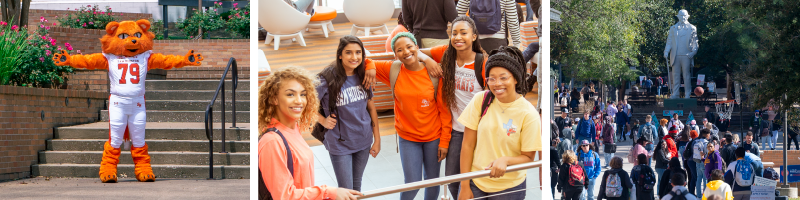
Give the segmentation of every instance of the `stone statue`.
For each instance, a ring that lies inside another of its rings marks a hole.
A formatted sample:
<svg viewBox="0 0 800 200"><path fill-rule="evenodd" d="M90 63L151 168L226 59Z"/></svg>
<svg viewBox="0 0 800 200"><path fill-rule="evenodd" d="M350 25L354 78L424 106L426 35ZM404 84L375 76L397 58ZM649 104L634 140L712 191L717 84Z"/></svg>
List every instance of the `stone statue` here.
<svg viewBox="0 0 800 200"><path fill-rule="evenodd" d="M689 15L686 10L680 10L677 16L679 22L670 27L663 56L669 61L669 65L672 66L671 88L672 90L671 99L679 98L680 80L682 74L683 76L685 94L685 98L689 98L692 91L691 86L691 75L693 64L693 58L698 51L698 40L696 27L688 22Z"/></svg>

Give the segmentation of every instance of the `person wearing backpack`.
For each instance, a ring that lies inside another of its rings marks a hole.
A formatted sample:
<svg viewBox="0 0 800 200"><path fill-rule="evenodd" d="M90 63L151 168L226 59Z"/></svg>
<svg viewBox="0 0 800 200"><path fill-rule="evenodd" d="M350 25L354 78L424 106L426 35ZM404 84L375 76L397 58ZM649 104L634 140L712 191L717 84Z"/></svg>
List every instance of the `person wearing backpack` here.
<svg viewBox="0 0 800 200"><path fill-rule="evenodd" d="M463 181L460 186L459 199L479 198L498 194L502 195L489 197L488 200L499 199L525 199L526 192L511 192L526 188L526 182L527 170L505 173L507 166L531 162L537 153L541 159L543 149L542 144L542 123L537 112L532 104L523 97L532 88L525 79L525 70L522 64L521 52L515 47L502 47L497 50L493 50L486 64L486 82L489 90L477 94L472 99L458 119L466 127L461 151L460 163L461 173L467 173L476 171L491 170L490 176ZM541 179L535 185L542 185ZM539 175L544 175L540 168Z"/></svg>
<svg viewBox="0 0 800 200"><path fill-rule="evenodd" d="M632 169L631 173L631 177L635 185L636 191L636 200L654 200L655 187L657 186L656 175L653 170L646 161L648 156L645 154L637 154L637 165Z"/></svg>
<svg viewBox="0 0 800 200"><path fill-rule="evenodd" d="M760 140L761 130L765 127L762 127L762 124L763 118L761 118L761 115L759 110L755 110L754 114L750 120L749 123L749 129L750 131L754 131L756 133L755 138L757 144Z"/></svg>
<svg viewBox="0 0 800 200"><path fill-rule="evenodd" d="M610 162L611 169L604 172L601 182L597 199L600 200L604 199L613 200L629 200L631 192L629 188L632 188L633 184L630 177L627 172L622 169L623 165L622 158L618 157L613 157Z"/></svg>
<svg viewBox="0 0 800 200"><path fill-rule="evenodd" d="M559 176L557 177L558 181L557 190L562 194L562 200L579 200L582 195L589 186L587 179L587 175L583 167L578 163L578 159L575 152L571 150L568 150L562 154L561 154L563 162L559 167Z"/></svg>
<svg viewBox="0 0 800 200"><path fill-rule="evenodd" d="M655 159L655 170L658 177L657 178L659 184L661 180L664 179L664 173L667 169L668 165L671 155L669 155L669 152L665 141L663 140L659 140L659 142L656 146L654 151L653 156ZM660 195L660 188L657 187L657 191Z"/></svg>
<svg viewBox="0 0 800 200"><path fill-rule="evenodd" d="M518 15L522 13L517 12L515 0L459 0L456 8L458 15L463 16L467 14L476 22L481 39L479 41L484 49L490 51L498 48L502 46L508 46L508 35L510 35L513 42L513 46L518 46L520 43L520 28Z"/></svg>
<svg viewBox="0 0 800 200"><path fill-rule="evenodd" d="M482 48L480 42L477 42L479 38L478 32L474 21L470 18L465 16L459 16L452 21L449 44L436 46L428 49L421 49L420 52L429 56L441 65L442 71L442 98L448 107L453 118L456 119L460 116L474 96L486 89L484 68L489 55ZM457 120L452 120L452 126L451 139L445 165L445 175L448 176L460 173L460 161L461 149L465 127ZM454 199L458 199L459 184L449 184L448 188Z"/></svg>
<svg viewBox="0 0 800 200"><path fill-rule="evenodd" d="M356 200L356 196L362 196L360 192L353 190L322 185L314 186L314 155L300 132L312 127L319 106L314 85L314 80L309 72L299 67L290 66L276 71L269 75L259 88L258 111L259 115L258 124L260 132L258 143L259 199L302 200L342 199Z"/></svg>
<svg viewBox="0 0 800 200"><path fill-rule="evenodd" d="M700 135L692 143L692 160L695 164L695 168L692 170L695 174L696 186L695 192L696 196L702 196L702 192L707 180L705 171L706 167L705 166L706 156L709 152L707 149L708 142L708 138L710 138L710 130L706 129L700 130Z"/></svg>
<svg viewBox="0 0 800 200"><path fill-rule="evenodd" d="M665 195L666 195L674 188L671 184L672 177L676 174L682 174L683 180L685 184L687 172L681 167L681 163L680 158L676 156L670 159L667 170L663 174L663 178L660 179L658 185L658 193L659 199L663 199Z"/></svg>
<svg viewBox="0 0 800 200"><path fill-rule="evenodd" d="M734 199L739 200L749 200L751 193L751 187L753 184L757 175L756 172L756 167L755 163L751 160L745 158L746 150L740 146L736 151L737 160L733 162L728 164L724 177L725 182L732 187Z"/></svg>
<svg viewBox="0 0 800 200"><path fill-rule="evenodd" d="M397 61L372 61L376 70L376 78L383 83L390 86L393 92L395 119L395 128L397 132L399 143L398 148L401 160L405 183L420 181L424 178L428 179L439 178L441 161L447 156L450 142L452 126L452 116L446 104L442 99L442 88L441 79L431 76L426 66L438 65L431 59L419 52L416 40L412 34L404 32L396 35L393 39L393 47ZM436 199L439 193L439 187L427 187L425 191L425 199L429 200ZM401 193L401 199L406 200L414 198L419 190L413 190Z"/></svg>
<svg viewBox="0 0 800 200"><path fill-rule="evenodd" d="M317 112L318 125L312 133L318 131L322 133L321 141L329 152L338 186L345 188L361 191L362 177L370 154L375 158L380 151L381 146L377 112L372 99L373 95L371 90L365 85L366 67L364 61L366 55L362 43L357 37L348 35L341 38L337 50L337 59L319 73L317 79L321 82L316 87L322 113Z"/></svg>
<svg viewBox="0 0 800 200"><path fill-rule="evenodd" d="M611 117L607 117L606 123L604 123L604 127L602 128L601 135L602 140L603 144L604 155L606 162L603 168L609 168L610 163L616 151L617 146L614 141L614 134L612 126L610 122Z"/></svg>
<svg viewBox="0 0 800 200"><path fill-rule="evenodd" d="M689 180L688 184L688 188L691 193L695 194L697 188L696 186L698 178L697 175L698 174L697 163L694 159L694 142L700 139L697 137L698 133L694 130L690 130L689 134L685 134L683 138L688 141L684 142L682 141L679 143L682 161L684 167L688 172L687 176Z"/></svg>
<svg viewBox="0 0 800 200"><path fill-rule="evenodd" d="M455 2L446 0L403 0L401 7L406 27L414 35L419 47L428 48L449 43L447 29L448 22L450 22L458 16L455 7Z"/></svg>
<svg viewBox="0 0 800 200"><path fill-rule="evenodd" d="M730 186L724 182L724 176L723 171L719 169L716 169L711 172L711 177L710 181L706 184L706 188L703 193L702 200L707 200L709 196L715 195L719 195L725 199L723 200L732 200L734 199L732 190Z"/></svg>
<svg viewBox="0 0 800 200"><path fill-rule="evenodd" d="M659 200L697 200L696 196L690 193L686 187L686 179L684 174L677 173L671 176L671 182L672 188L670 192Z"/></svg>
<svg viewBox="0 0 800 200"><path fill-rule="evenodd" d="M556 188L558 181L556 177L558 177L559 171L559 167L561 164L561 156L559 156L557 147L559 146L562 141L558 138L557 137L551 139L550 155L550 174L552 178L551 179L551 194L553 199L555 199L555 194Z"/></svg>
<svg viewBox="0 0 800 200"><path fill-rule="evenodd" d="M644 148L648 151L653 151L654 147L654 143L656 143L657 132L658 130L652 120L653 120L651 115L646 115L645 118L645 124L641 125L638 132L639 132L640 136L644 138L645 140L649 142Z"/></svg>
<svg viewBox="0 0 800 200"><path fill-rule="evenodd" d="M724 146L719 150L721 158L723 159L724 163L730 163L736 160L735 151L737 147L733 142L733 135L730 133L726 133L723 138L725 138L723 142Z"/></svg>
<svg viewBox="0 0 800 200"><path fill-rule="evenodd" d="M587 140L582 140L580 143L580 147L576 155L578 159L579 164L583 167L587 175L586 179L588 184L586 191L586 199L591 200L595 200L594 191L594 187L596 178L600 175L601 168L599 155L595 152L591 150L593 145Z"/></svg>

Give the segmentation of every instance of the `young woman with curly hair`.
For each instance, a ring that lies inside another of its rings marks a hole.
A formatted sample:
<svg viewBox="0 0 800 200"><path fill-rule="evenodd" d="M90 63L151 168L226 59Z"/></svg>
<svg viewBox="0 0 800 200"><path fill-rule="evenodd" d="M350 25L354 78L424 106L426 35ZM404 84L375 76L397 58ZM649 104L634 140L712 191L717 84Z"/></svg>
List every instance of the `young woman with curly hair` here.
<svg viewBox="0 0 800 200"><path fill-rule="evenodd" d="M356 195L361 195L358 191L321 185L322 186L314 186L314 160L312 151L305 141L301 133L308 130L315 122L316 113L319 106L315 89L315 81L306 70L296 67L288 67L276 71L268 77L259 88L258 111L259 116L258 125L260 133L258 145L259 169L259 176L269 194L275 199L290 199L295 200L316 199L356 199ZM267 191L259 191L260 196Z"/></svg>

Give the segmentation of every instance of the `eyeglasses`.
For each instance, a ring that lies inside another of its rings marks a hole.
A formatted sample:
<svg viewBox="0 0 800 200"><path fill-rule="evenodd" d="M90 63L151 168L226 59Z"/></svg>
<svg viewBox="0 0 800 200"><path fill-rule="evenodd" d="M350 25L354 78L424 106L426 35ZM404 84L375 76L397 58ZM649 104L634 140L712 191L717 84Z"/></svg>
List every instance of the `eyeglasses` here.
<svg viewBox="0 0 800 200"><path fill-rule="evenodd" d="M498 82L502 84L504 83L508 83L508 82L510 79L509 75L504 77L500 77L499 80L500 82ZM486 79L486 82L489 84L495 84L498 80L499 79L492 78L494 77L490 77Z"/></svg>

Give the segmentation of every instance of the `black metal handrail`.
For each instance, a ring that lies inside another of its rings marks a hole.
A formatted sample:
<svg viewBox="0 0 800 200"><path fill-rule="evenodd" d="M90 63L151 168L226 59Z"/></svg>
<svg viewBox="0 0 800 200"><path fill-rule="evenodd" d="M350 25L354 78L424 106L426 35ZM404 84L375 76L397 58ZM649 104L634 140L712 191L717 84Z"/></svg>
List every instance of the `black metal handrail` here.
<svg viewBox="0 0 800 200"><path fill-rule="evenodd" d="M236 90L238 86L238 67L235 58L231 57L223 73L219 84L212 99L205 110L205 120L204 118L206 136L209 141L209 179L214 179L213 172L213 107L220 92L222 89L221 97L222 95L222 106L221 104L222 117L221 121L222 129L221 136L222 148L220 153L227 153L225 150L225 104L225 79L227 76L228 72L231 68L233 69L232 78L232 95L231 104L233 109L232 114L233 120L232 127L236 128Z"/></svg>

